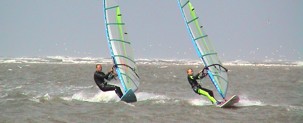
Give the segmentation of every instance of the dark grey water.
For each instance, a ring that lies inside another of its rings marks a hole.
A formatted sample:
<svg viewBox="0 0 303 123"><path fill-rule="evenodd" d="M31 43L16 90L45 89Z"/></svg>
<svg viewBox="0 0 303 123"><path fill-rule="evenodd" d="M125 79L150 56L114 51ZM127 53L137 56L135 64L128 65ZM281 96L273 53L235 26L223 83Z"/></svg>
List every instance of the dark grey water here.
<svg viewBox="0 0 303 123"><path fill-rule="evenodd" d="M92 123L109 122L139 122L211 122L209 123L224 122L228 123L243 122L247 123L263 122L300 123L303 119L303 67L297 66L226 66L230 70L229 75L231 82L229 88L228 96L235 94L239 95L241 99L235 108L227 109L223 109L212 106L210 102L204 97L195 94L191 89L186 79L186 75L185 70L190 67L197 71L200 69L193 65L139 65L139 73L141 77L141 84L137 94L138 102L129 104L119 101L114 92L100 92L93 80L94 64L40 64L29 63L25 64L11 63L0 63L0 123L22 123L26 122L61 123L94 122ZM202 84L208 88L214 89L211 84L206 82ZM109 69L110 65L104 65L105 70Z"/></svg>

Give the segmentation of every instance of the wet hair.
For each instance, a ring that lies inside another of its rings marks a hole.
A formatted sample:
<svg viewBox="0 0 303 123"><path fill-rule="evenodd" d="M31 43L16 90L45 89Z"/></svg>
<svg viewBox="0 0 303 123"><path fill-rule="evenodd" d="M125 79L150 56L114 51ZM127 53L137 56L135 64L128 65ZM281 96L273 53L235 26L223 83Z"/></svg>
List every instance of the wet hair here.
<svg viewBox="0 0 303 123"><path fill-rule="evenodd" d="M101 64L96 64L96 69L98 65L100 65L102 68L102 65Z"/></svg>

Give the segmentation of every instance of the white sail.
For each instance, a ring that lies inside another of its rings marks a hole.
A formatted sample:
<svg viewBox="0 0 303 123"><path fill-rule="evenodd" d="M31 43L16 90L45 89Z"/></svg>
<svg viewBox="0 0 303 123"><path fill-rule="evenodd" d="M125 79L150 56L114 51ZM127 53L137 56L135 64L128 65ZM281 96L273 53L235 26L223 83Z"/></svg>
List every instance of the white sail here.
<svg viewBox="0 0 303 123"><path fill-rule="evenodd" d="M122 16L119 5L113 0L105 0L103 1L104 9L104 14L106 33L108 43L110 51L111 56L115 65L116 71L117 73L122 86L123 86L123 93L124 93L130 89L134 90L135 92L138 88L139 84L139 77L137 74L137 69L136 64L134 60L133 50L131 46L131 43L128 38L128 34L125 28L125 24L122 20Z"/></svg>
<svg viewBox="0 0 303 123"><path fill-rule="evenodd" d="M192 42L199 57L202 61L212 82L223 99L225 99L227 91L228 85L227 69L223 67L217 55L217 53L213 47L211 42L208 38L208 34L207 36L203 29L203 28L204 27L199 24L199 18L196 14L195 9L192 4L189 0L177 0L188 31L189 34L192 40Z"/></svg>

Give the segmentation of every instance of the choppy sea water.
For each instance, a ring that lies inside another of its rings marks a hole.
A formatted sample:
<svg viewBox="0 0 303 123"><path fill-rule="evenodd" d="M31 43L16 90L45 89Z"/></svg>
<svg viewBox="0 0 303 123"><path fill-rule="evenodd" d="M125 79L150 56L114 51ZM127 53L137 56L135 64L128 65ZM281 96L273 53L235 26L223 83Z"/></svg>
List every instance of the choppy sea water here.
<svg viewBox="0 0 303 123"><path fill-rule="evenodd" d="M190 87L187 81L185 69L192 68L196 71L200 70L202 67L195 64L184 64L179 62L167 61L145 61L138 65L139 73L141 80L141 84L137 94L138 102L134 103L128 103L120 102L118 98L114 92L102 92L96 86L93 80L93 74L95 70L94 62L100 62L96 60L92 63L55 63L49 62L41 63L17 62L16 61L4 62L4 59L0 64L0 123L31 123L35 122L54 123L72 123L91 122L95 123L104 122L171 122L208 122L212 123L221 122L229 123L242 122L248 123L263 122L300 123L303 119L303 66L290 64L275 65L239 65L235 64L226 66L229 70L229 77L230 81L228 96L235 94L239 95L241 99L235 108L225 109L218 108L214 106L204 97L195 94ZM203 86L211 89L215 91L212 84L204 81ZM111 66L110 62L104 62L104 71L109 70ZM118 84L118 81L113 81L114 84Z"/></svg>

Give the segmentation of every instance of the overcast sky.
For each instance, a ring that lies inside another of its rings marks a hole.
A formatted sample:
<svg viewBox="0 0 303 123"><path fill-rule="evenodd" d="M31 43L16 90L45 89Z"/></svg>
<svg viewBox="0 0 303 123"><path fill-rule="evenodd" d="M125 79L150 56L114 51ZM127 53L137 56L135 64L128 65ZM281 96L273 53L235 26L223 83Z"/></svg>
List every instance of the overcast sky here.
<svg viewBox="0 0 303 123"><path fill-rule="evenodd" d="M61 56L98 57L110 57L109 51L105 37L102 4L102 0L0 0L0 57L28 57ZM268 59L280 60L303 60L303 0L190 0L195 7L201 23L223 61L230 60L238 60L261 61ZM194 50L190 39L188 35L176 0L118 0L127 27L128 33L134 49L136 58L190 59L197 60L197 55Z"/></svg>

